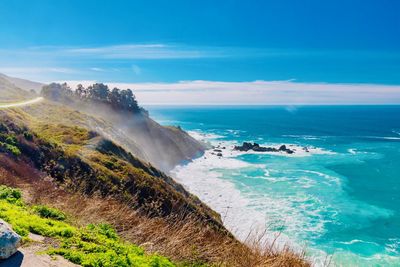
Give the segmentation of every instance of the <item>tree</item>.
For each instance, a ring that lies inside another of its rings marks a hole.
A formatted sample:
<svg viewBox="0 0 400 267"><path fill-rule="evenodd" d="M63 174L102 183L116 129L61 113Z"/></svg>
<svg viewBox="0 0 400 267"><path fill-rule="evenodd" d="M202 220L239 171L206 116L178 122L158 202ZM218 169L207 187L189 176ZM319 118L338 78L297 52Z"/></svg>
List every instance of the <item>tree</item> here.
<svg viewBox="0 0 400 267"><path fill-rule="evenodd" d="M100 102L108 105L114 109L128 111L134 113L140 113L147 114L147 111L139 107L134 95L131 89L122 90L117 88L109 89L107 85L100 83L96 83L86 88L83 85L79 84L74 92L66 83L61 84L53 83L52 84L44 86L42 90L42 95L53 100L64 102L80 101L93 102Z"/></svg>
<svg viewBox="0 0 400 267"><path fill-rule="evenodd" d="M121 94L119 89L117 88L113 88L110 94L109 99L113 108L118 108L118 107L120 104L121 98Z"/></svg>
<svg viewBox="0 0 400 267"><path fill-rule="evenodd" d="M107 102L108 98L109 92L108 86L105 85L101 83L95 83L91 88L91 97L96 100L104 102Z"/></svg>

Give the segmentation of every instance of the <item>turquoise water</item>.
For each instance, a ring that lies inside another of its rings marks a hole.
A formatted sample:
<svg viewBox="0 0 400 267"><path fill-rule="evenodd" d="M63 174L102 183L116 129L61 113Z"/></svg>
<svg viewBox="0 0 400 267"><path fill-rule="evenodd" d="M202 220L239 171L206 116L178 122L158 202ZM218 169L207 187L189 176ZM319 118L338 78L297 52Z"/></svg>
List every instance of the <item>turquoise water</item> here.
<svg viewBox="0 0 400 267"><path fill-rule="evenodd" d="M197 137L216 145L225 146L224 157L220 158L207 152L205 156L178 168L172 172L180 182L221 214L227 226L239 235L245 236L246 229L264 224L271 233L281 232L295 247L306 248L308 254L319 266L330 257L334 265L343 266L400 266L400 106L339 106L283 107L158 107L148 107L152 116L164 124L179 125ZM248 153L231 152L231 146L244 141L253 141L266 145L288 144L297 150L294 157L282 154ZM301 150L303 146L310 147L310 154Z"/></svg>

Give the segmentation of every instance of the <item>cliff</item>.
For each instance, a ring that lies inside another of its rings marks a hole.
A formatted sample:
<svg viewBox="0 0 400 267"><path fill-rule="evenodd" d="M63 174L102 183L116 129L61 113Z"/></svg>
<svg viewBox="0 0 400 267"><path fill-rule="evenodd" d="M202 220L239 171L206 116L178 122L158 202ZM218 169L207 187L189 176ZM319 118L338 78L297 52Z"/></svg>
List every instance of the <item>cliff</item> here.
<svg viewBox="0 0 400 267"><path fill-rule="evenodd" d="M67 104L45 100L41 102L20 108L0 110L0 152L8 154L12 160L33 166L37 171L48 174L59 186L75 192L80 192L86 195L100 195L104 197L110 197L131 205L133 209L139 209L146 214L159 217L174 216L184 217L189 214L206 223L222 229L222 224L218 214L209 208L196 197L187 192L183 187L158 168L167 169L202 152L203 146L180 129L161 126L145 114L111 110L107 105L94 106L91 102L81 105L78 111L77 102ZM14 85L8 79L0 80L0 92L9 93L10 97L17 97L27 91Z"/></svg>
<svg viewBox="0 0 400 267"><path fill-rule="evenodd" d="M107 122L112 129L106 129L100 125L96 125L96 130L103 133L123 146L135 155L164 171L168 171L177 165L188 161L203 154L206 146L193 138L180 128L171 126L167 127L159 124L151 118L146 110L139 106L131 90L122 90L115 88L111 90L105 84L95 84L86 88L80 86L74 91L65 84L57 84L53 83L43 87L42 94L44 97L54 102L61 103L74 109ZM40 115L46 111L41 110Z"/></svg>
<svg viewBox="0 0 400 267"><path fill-rule="evenodd" d="M0 152L8 154L17 161L22 161L35 167L38 171L46 173L59 185L69 190L81 192L86 195L98 194L104 197L112 197L125 203L132 203L132 208L138 209L151 216L159 216L163 217L172 215L179 216L193 215L201 221L209 223L217 227L222 227L219 215L210 209L197 198L189 193L171 178L148 163L142 161L112 141L105 138L98 133L89 129L78 126L65 125L60 123L54 124L36 120L22 110L0 111Z"/></svg>
<svg viewBox="0 0 400 267"><path fill-rule="evenodd" d="M263 247L256 242L260 239L249 240L250 246L241 243L224 228L220 216L161 170L167 170L177 164L201 153L205 147L179 128L160 126L145 113L118 112L106 105L73 101L69 102L53 99L57 101L46 100L24 107L0 109L0 183L22 190L28 205L18 203L18 208L9 206L8 200L0 200L1 209L0 217L13 225L27 241L30 233L43 235L46 244L57 254L76 263L88 266L97 266L96 262L111 259L110 266L121 266L117 263L127 260L125 266L135 266L139 259L132 260L131 255L136 254L147 261L157 258L154 253L168 257L160 260L179 266L308 266L304 259L288 249L284 251L276 251L269 246ZM38 206L46 205L44 209L57 213L54 208L59 209L67 215L69 225L58 227L59 223L37 217L31 205ZM6 87L0 87L0 93L8 91L11 100L23 95L24 90L6 81ZM136 247L123 258L119 258L118 250ZM90 224L99 225L110 224L113 228L97 228ZM165 266L158 262L139 266ZM126 240L136 245L126 245ZM122 240L116 237L117 232Z"/></svg>

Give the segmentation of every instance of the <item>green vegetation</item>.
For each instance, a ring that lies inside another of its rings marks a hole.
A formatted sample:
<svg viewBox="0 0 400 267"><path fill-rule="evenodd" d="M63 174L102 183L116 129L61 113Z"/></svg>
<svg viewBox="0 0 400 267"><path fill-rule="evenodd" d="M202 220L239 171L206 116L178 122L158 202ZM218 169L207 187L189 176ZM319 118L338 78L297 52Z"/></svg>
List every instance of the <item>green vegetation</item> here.
<svg viewBox="0 0 400 267"><path fill-rule="evenodd" d="M20 205L22 204L22 200L21 199L22 195L20 191L12 188L2 185L0 187L0 200L5 200L9 203Z"/></svg>
<svg viewBox="0 0 400 267"><path fill-rule="evenodd" d="M67 104L76 101L83 103L105 104L115 110L122 111L127 111L133 113L141 113L148 114L145 110L139 106L131 89L122 90L114 87L111 91L107 85L100 83L96 83L86 88L79 84L75 90L73 90L65 83L61 84L55 83L51 83L51 84L43 86L41 93L44 97L57 101L63 102Z"/></svg>
<svg viewBox="0 0 400 267"><path fill-rule="evenodd" d="M17 145L18 143L17 139L16 139L15 135L11 134L6 134L0 133L0 151L9 152L16 156L18 156L22 153L21 152ZM0 129L4 126L2 125L1 124Z"/></svg>
<svg viewBox="0 0 400 267"><path fill-rule="evenodd" d="M5 75L0 73L0 102L1 104L18 102L19 101L23 101L31 98L35 96L32 92L26 91L21 88L15 84L15 80Z"/></svg>
<svg viewBox="0 0 400 267"><path fill-rule="evenodd" d="M200 220L218 228L222 228L218 214L205 205L197 198L189 193L172 179L149 164L143 162L112 141L106 139L88 128L70 124L42 122L33 120L23 111L7 112L0 122L0 136L4 137L1 141L8 142L17 148L22 160L28 158L32 165L48 174L59 184L73 191L78 191L87 195L99 194L103 197L112 197L129 204L132 208L140 208L141 212L145 213L151 216L164 217L172 215L185 216L192 214Z"/></svg>
<svg viewBox="0 0 400 267"><path fill-rule="evenodd" d="M56 144L62 146L69 155L73 155L80 151L83 146L87 144L89 140L97 136L98 134L94 132L78 126L71 126L60 124L41 124L37 125L39 136Z"/></svg>
<svg viewBox="0 0 400 267"><path fill-rule="evenodd" d="M96 225L92 224L81 228L75 227L65 222L65 214L55 209L44 206L37 206L31 207L22 202L20 190L15 189L4 186L0 186L0 217L12 225L13 229L22 236L24 241L29 241L28 234L31 233L53 238L59 241L60 245L55 248L50 248L46 252L51 255L60 255L74 263L89 267L135 266L140 267L149 266L153 267L164 266L176 266L167 259L168 258L153 254L146 254L143 249L135 245L122 241L112 227L106 224L100 224Z"/></svg>
<svg viewBox="0 0 400 267"><path fill-rule="evenodd" d="M45 218L49 218L61 221L64 221L66 218L65 214L62 212L56 209L41 205L37 205L39 206L34 206L33 209L40 217Z"/></svg>

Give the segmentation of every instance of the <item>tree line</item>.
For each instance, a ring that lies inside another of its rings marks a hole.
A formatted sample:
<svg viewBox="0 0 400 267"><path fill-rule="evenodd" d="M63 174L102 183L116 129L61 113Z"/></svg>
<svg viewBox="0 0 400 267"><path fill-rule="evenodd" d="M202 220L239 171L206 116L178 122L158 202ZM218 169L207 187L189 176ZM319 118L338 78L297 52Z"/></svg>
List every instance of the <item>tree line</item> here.
<svg viewBox="0 0 400 267"><path fill-rule="evenodd" d="M113 88L112 90L106 85L102 83L96 83L85 88L83 85L79 84L75 90L73 90L65 83L51 83L51 84L43 86L41 93L44 97L57 101L66 102L70 102L78 100L88 102L102 103L110 106L116 110L122 110L134 113L147 113L147 111L140 107L131 89L123 89Z"/></svg>

